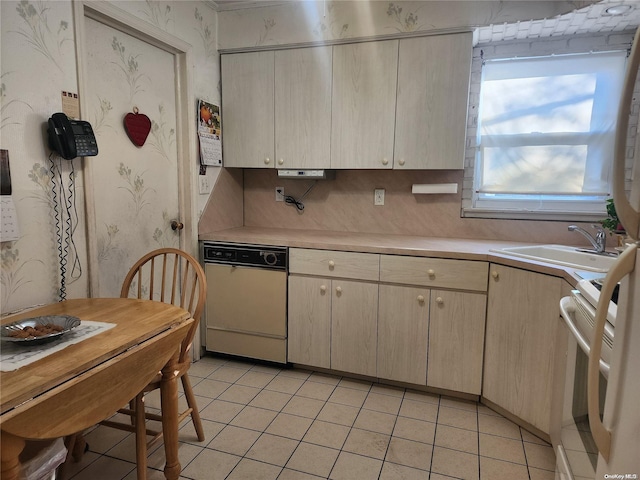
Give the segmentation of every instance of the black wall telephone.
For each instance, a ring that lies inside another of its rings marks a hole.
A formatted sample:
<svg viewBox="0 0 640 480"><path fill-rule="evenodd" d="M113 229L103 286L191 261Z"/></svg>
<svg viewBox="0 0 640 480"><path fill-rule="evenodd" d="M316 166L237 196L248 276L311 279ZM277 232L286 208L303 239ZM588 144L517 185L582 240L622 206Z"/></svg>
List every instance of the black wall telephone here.
<svg viewBox="0 0 640 480"><path fill-rule="evenodd" d="M48 121L49 126L48 130L49 147L60 154L65 159L70 160L80 156L94 156L98 155L98 149L96 139L91 126L87 121L71 120L63 113L55 113Z"/></svg>

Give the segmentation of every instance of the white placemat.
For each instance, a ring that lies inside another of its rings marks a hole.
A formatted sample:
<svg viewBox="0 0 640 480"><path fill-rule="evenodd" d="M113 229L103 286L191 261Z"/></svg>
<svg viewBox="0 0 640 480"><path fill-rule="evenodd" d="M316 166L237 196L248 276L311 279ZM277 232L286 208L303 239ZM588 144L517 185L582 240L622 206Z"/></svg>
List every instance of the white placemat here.
<svg viewBox="0 0 640 480"><path fill-rule="evenodd" d="M116 326L115 324L102 322L88 321L82 320L80 325L54 341L40 345L28 346L19 345L9 342L2 342L0 349L0 372L13 371L45 357L60 350L110 329Z"/></svg>

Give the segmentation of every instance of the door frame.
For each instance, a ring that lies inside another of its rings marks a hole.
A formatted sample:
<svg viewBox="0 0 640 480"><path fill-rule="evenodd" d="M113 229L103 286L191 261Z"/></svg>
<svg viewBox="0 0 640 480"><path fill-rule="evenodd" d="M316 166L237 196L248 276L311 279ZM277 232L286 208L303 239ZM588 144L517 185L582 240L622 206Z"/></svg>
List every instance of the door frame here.
<svg viewBox="0 0 640 480"><path fill-rule="evenodd" d="M176 133L178 188L178 204L180 220L185 226L179 237L179 247L198 258L198 234L193 190L195 170L193 163L197 156L195 137L195 102L192 94L191 63L192 48L190 44L148 23L105 1L73 0L73 11L76 53L76 58L81 119L89 118L84 99L87 91L86 47L85 17L89 18L134 37L169 53L174 56L176 115ZM94 193L94 173L92 157L83 157L82 161L84 185L86 236L88 262L88 297L94 297L99 290L96 208Z"/></svg>

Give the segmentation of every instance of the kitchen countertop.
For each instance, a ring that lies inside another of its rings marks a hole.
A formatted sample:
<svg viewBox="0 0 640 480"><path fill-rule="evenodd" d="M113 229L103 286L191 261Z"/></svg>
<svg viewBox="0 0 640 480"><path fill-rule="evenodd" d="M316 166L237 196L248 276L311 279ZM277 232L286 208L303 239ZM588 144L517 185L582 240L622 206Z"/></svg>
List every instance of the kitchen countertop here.
<svg viewBox="0 0 640 480"><path fill-rule="evenodd" d="M574 269L557 265L504 255L490 250L508 247L530 245L536 243L509 242L494 240L482 240L398 235L310 230L284 229L272 229L260 227L240 227L198 235L200 241L210 241L320 249L371 253L388 254L486 261L551 275L563 278L573 286L582 278Z"/></svg>

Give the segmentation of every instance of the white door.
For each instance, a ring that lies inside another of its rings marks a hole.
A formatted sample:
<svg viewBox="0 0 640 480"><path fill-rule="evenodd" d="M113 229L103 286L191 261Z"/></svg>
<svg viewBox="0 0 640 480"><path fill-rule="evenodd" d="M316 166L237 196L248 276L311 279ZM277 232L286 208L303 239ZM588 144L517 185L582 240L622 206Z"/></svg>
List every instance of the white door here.
<svg viewBox="0 0 640 480"><path fill-rule="evenodd" d="M99 148L99 156L84 160L91 163L89 187L93 195L95 237L92 241L96 248L91 267L94 280L92 295L99 297L119 296L123 279L134 262L146 253L159 247L180 247L180 230L173 230L170 223L174 220L181 221L178 166L176 84L175 55L167 51L91 18L84 17L85 40L83 45L85 68L84 117L93 125ZM151 129L143 146L137 147L128 136L122 120L135 109L148 116L151 122Z"/></svg>

